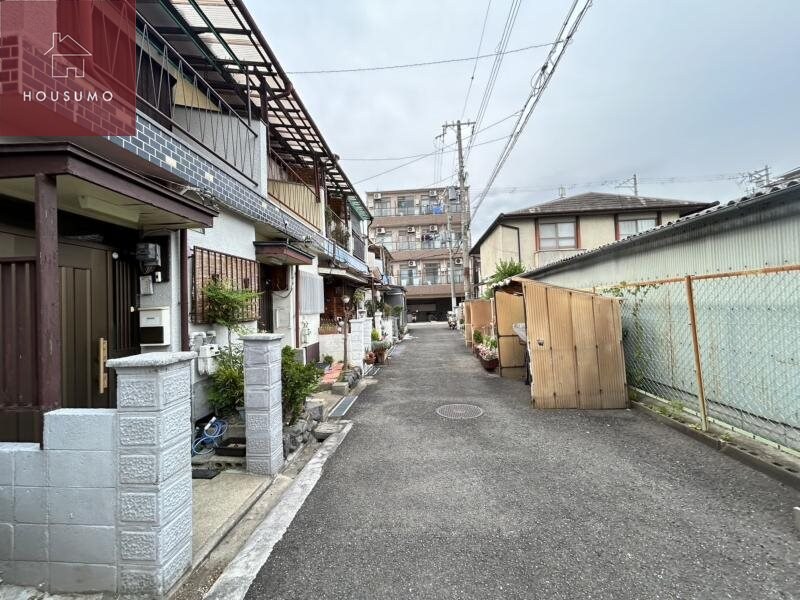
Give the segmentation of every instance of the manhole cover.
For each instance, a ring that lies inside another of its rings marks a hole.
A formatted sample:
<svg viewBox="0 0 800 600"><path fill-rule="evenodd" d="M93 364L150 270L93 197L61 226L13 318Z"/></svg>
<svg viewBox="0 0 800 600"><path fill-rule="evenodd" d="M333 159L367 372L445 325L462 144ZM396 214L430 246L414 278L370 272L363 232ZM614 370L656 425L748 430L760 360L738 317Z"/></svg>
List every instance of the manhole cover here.
<svg viewBox="0 0 800 600"><path fill-rule="evenodd" d="M450 419L468 419L480 417L485 412L480 407L468 404L450 404L438 407L436 413L441 416Z"/></svg>

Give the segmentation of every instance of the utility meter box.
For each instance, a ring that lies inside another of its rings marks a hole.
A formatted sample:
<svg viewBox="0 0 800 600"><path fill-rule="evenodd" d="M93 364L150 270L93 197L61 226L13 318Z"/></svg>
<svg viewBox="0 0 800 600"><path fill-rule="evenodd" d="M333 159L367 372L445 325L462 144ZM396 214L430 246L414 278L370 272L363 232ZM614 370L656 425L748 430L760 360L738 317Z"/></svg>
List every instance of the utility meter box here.
<svg viewBox="0 0 800 600"><path fill-rule="evenodd" d="M156 308L140 308L139 313L140 335L140 345L144 347L161 346L170 345L170 312L169 307L160 307Z"/></svg>

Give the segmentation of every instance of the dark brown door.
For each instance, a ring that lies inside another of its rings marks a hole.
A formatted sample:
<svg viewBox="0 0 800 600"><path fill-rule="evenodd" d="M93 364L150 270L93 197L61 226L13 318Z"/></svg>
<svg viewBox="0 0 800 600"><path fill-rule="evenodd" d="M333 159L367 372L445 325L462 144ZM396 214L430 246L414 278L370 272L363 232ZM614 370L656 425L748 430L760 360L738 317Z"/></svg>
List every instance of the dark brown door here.
<svg viewBox="0 0 800 600"><path fill-rule="evenodd" d="M106 368L101 363L101 340L108 342L110 334L110 253L104 250L61 243L59 250L62 326L62 406L66 408L106 408L114 406L107 385L101 386L100 379Z"/></svg>

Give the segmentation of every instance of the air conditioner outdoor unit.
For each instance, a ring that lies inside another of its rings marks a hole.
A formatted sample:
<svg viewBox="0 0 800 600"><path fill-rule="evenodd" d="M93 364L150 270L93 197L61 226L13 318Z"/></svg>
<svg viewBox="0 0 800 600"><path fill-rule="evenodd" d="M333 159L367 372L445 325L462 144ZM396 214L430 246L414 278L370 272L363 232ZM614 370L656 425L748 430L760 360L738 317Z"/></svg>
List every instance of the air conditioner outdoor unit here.
<svg viewBox="0 0 800 600"><path fill-rule="evenodd" d="M411 226L408 226L407 229L407 233L415 233L415 227Z"/></svg>
<svg viewBox="0 0 800 600"><path fill-rule="evenodd" d="M415 205L420 205L420 199L415 199Z"/></svg>
<svg viewBox="0 0 800 600"><path fill-rule="evenodd" d="M380 235L384 234L386 233L386 229L383 227L377 227L376 229L376 233Z"/></svg>
<svg viewBox="0 0 800 600"><path fill-rule="evenodd" d="M409 260L407 264L408 264L408 267L416 267L416 261L413 260Z"/></svg>
<svg viewBox="0 0 800 600"><path fill-rule="evenodd" d="M437 232L438 230L438 225L430 225L429 230L431 232Z"/></svg>
<svg viewBox="0 0 800 600"><path fill-rule="evenodd" d="M380 192L377 192L373 193L373 199L378 200L379 200L383 197L382 196Z"/></svg>
<svg viewBox="0 0 800 600"><path fill-rule="evenodd" d="M436 197L437 195L436 190L430 190L429 193L429 197Z"/></svg>
<svg viewBox="0 0 800 600"><path fill-rule="evenodd" d="M458 265L462 265L463 263L463 258L455 258L454 261L455 264Z"/></svg>

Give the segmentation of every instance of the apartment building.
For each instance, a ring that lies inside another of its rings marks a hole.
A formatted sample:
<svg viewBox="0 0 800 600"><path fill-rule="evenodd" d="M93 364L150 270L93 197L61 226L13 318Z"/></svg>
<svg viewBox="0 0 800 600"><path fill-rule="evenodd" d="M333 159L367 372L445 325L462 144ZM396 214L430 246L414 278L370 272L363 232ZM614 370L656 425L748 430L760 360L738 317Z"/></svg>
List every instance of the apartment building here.
<svg viewBox="0 0 800 600"><path fill-rule="evenodd" d="M378 244L383 246L392 254L387 269L394 282L406 289L406 307L409 320L444 319L447 311L451 309L451 281L458 301L464 298L463 262L460 245L465 206L459 199L457 189L453 187L441 187L367 192L367 205L373 217L369 235ZM453 252L453 269L449 268L451 248Z"/></svg>

